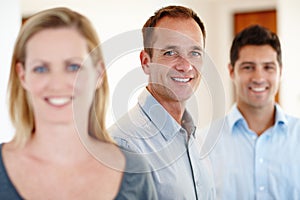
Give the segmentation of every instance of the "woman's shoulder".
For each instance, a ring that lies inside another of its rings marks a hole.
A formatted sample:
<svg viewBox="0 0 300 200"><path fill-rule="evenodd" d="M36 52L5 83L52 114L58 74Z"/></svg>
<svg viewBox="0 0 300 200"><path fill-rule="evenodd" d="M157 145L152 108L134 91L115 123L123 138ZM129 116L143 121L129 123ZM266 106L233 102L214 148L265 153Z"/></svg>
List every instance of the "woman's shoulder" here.
<svg viewBox="0 0 300 200"><path fill-rule="evenodd" d="M10 179L6 170L3 160L3 143L1 143L0 146L0 186L1 184L0 191L0 199L14 199L19 200L17 199L22 199L18 193L16 189Z"/></svg>

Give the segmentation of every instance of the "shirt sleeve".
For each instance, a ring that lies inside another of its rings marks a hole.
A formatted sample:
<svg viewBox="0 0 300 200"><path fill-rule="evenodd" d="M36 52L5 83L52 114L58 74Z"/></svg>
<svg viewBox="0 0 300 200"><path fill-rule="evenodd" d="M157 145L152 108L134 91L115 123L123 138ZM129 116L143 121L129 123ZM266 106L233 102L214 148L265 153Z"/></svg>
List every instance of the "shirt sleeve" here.
<svg viewBox="0 0 300 200"><path fill-rule="evenodd" d="M113 138L118 145L119 146L126 149L130 150L134 152L139 152L139 150L136 146L136 145L131 142L127 139L115 136Z"/></svg>
<svg viewBox="0 0 300 200"><path fill-rule="evenodd" d="M155 187L151 169L149 163L142 157L133 152L125 151L123 148L123 152L126 158L126 166L123 177L122 183L116 200L138 200L142 199L149 200L154 200L158 199L156 187Z"/></svg>

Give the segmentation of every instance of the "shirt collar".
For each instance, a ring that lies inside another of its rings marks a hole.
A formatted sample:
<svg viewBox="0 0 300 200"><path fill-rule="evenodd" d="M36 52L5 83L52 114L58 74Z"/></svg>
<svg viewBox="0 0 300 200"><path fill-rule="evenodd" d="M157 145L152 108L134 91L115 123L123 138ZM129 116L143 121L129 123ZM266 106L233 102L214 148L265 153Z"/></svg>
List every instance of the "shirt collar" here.
<svg viewBox="0 0 300 200"><path fill-rule="evenodd" d="M232 107L227 119L229 124L230 130L234 130L233 129L237 123L239 123L243 122L246 124L247 124L244 118L238 109L236 103L232 106ZM278 104L275 104L275 122L274 127L276 128L281 127L285 130L287 129L288 125L288 121L286 117L286 116L281 108ZM283 131L286 132L288 131Z"/></svg>
<svg viewBox="0 0 300 200"><path fill-rule="evenodd" d="M234 127L238 122L243 121L244 121L244 119L242 115L238 109L236 103L232 106L232 107L227 117L228 122L230 130L232 131Z"/></svg>
<svg viewBox="0 0 300 200"><path fill-rule="evenodd" d="M277 104L275 104L275 111L276 109L275 118L275 128L280 127L282 127L285 131L283 132L289 132L287 131L288 125L288 120L284 112L281 107Z"/></svg>
<svg viewBox="0 0 300 200"><path fill-rule="evenodd" d="M140 95L138 99L138 104L149 119L156 127L162 134L165 139L168 140L172 138L179 132L182 127L177 122L164 108L150 93L147 89L144 89ZM195 131L194 124L190 115L187 111L185 111L182 119L183 121L184 128L189 132L190 131L194 134Z"/></svg>

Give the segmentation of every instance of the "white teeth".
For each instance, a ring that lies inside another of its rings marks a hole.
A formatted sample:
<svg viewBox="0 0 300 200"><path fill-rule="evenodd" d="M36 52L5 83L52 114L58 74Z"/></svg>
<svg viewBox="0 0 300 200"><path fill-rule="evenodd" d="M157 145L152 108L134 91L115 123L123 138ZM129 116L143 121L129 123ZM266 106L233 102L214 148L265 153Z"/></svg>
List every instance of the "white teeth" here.
<svg viewBox="0 0 300 200"><path fill-rule="evenodd" d="M189 78L171 78L174 80L178 82L184 82L184 83L189 81L191 79Z"/></svg>
<svg viewBox="0 0 300 200"><path fill-rule="evenodd" d="M52 104L58 106L63 105L69 102L70 100L71 102L71 98L63 97L65 98L49 98L48 101Z"/></svg>
<svg viewBox="0 0 300 200"><path fill-rule="evenodd" d="M254 91L257 92L261 92L265 90L265 87L260 87L262 88L250 88Z"/></svg>

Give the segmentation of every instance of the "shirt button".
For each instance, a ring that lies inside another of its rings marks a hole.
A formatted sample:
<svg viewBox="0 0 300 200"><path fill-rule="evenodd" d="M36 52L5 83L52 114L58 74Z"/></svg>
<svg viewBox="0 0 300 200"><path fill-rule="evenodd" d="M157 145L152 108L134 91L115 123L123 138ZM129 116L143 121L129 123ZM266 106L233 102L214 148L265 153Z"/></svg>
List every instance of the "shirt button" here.
<svg viewBox="0 0 300 200"><path fill-rule="evenodd" d="M256 140L257 137L254 135L252 137L253 140Z"/></svg>
<svg viewBox="0 0 300 200"><path fill-rule="evenodd" d="M264 186L260 186L259 189L260 191L264 191L265 187Z"/></svg>
<svg viewBox="0 0 300 200"><path fill-rule="evenodd" d="M263 157L262 159L261 157L259 160L260 163L263 163L264 161Z"/></svg>

